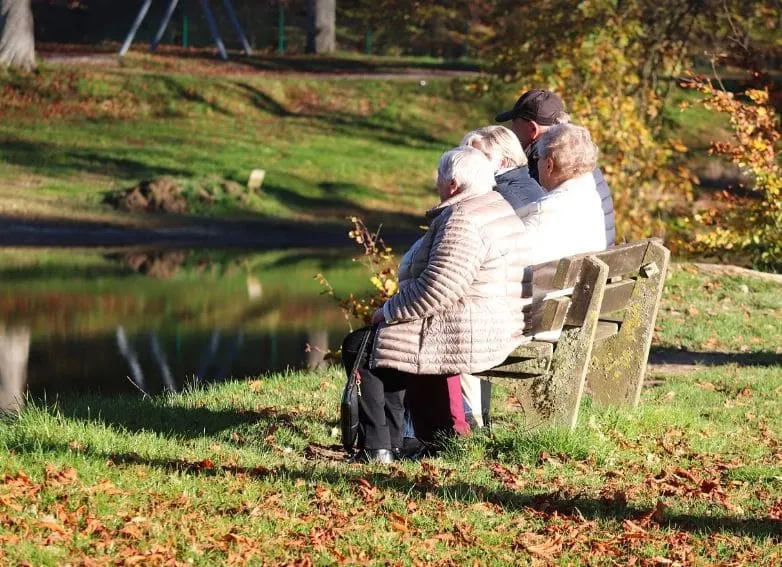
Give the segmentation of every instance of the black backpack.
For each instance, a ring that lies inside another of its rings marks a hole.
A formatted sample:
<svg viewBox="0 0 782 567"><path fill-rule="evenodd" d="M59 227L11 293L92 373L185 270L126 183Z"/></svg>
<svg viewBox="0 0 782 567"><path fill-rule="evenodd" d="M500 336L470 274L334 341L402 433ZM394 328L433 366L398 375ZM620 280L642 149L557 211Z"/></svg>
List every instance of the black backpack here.
<svg viewBox="0 0 782 567"><path fill-rule="evenodd" d="M348 454L353 455L359 430L359 413L358 398L361 394L360 389L361 380L360 369L367 357L367 347L374 332L369 331L364 334L359 350L352 368L348 373L347 380L342 397L340 409L341 435L342 444Z"/></svg>

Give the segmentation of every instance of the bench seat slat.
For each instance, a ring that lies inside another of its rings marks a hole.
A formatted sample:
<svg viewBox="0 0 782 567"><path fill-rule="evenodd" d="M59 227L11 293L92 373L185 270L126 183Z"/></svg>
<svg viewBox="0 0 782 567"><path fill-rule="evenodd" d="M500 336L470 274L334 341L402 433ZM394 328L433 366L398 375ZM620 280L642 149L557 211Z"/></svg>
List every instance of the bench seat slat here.
<svg viewBox="0 0 782 567"><path fill-rule="evenodd" d="M560 298L549 299L544 302L542 308L542 317L540 327L536 330L537 332L552 331L557 331L561 330L566 321L566 318L570 309L571 301L569 297L558 297Z"/></svg>
<svg viewBox="0 0 782 567"><path fill-rule="evenodd" d="M516 348L508 358L513 358L524 359L546 357L550 358L553 354L554 346L552 342L535 341L531 341Z"/></svg>
<svg viewBox="0 0 782 567"><path fill-rule="evenodd" d="M598 342L606 339L617 334L619 330L619 324L612 321L608 321L600 320L598 323L595 335L594 342Z"/></svg>
<svg viewBox="0 0 782 567"><path fill-rule="evenodd" d="M550 342L532 341L516 348L506 360L495 368L476 374L478 376L486 378L525 378L544 374L548 371L553 354L555 345Z"/></svg>

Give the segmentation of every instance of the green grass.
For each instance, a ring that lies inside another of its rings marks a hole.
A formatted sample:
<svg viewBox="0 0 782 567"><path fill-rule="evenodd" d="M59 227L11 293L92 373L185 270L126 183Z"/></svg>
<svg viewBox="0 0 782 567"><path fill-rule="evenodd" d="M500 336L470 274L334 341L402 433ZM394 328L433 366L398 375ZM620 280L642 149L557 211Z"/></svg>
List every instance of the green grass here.
<svg viewBox="0 0 782 567"><path fill-rule="evenodd" d="M193 186L219 178L245 184L252 168L267 170L262 198L222 205L211 212L325 221L342 220L348 214L360 214L375 223L392 213L398 224L417 225L423 210L435 202L432 174L441 152L457 144L466 130L489 121L498 103L488 97L476 99L451 79L432 79L421 85L418 80L358 80L281 77L225 71L215 74L195 60L192 67L157 70L147 57L133 56L123 68L83 69L44 67L39 75L3 74L0 83L4 88L0 110L0 178L4 181L0 196L0 211L21 214L58 214L66 216L112 216L102 201L107 191L135 186L139 181L166 175ZM448 101L448 113L437 111Z"/></svg>
<svg viewBox="0 0 782 567"><path fill-rule="evenodd" d="M759 362L750 355L782 353L780 331L766 328L764 321L779 321L781 306L779 287L750 278L714 278L684 264L673 269L658 321L655 349L679 347L708 354L724 349L735 358L710 363L691 373L654 373L663 383L645 390L638 409L599 407L585 401L576 431L549 430L525 434L522 417L512 409L510 389L500 387L495 396L495 432L454 442L440 458L420 463L398 463L389 467L348 465L331 456L337 442L337 406L343 379L337 369L276 375L248 382L234 381L149 399L81 397L29 401L21 415L7 418L0 428L0 503L0 563L75 564L86 557L99 564L115 561L162 563L171 560L205 565L225 562L327 564L343 562L367 564L636 564L649 565L773 564L778 561L782 488L779 446L782 429L778 400L782 387L782 366L778 358ZM692 299L710 289L710 302ZM677 320L693 304L697 310ZM709 311L716 304L724 318ZM721 347L708 347L714 337ZM740 326L745 310L751 316Z"/></svg>

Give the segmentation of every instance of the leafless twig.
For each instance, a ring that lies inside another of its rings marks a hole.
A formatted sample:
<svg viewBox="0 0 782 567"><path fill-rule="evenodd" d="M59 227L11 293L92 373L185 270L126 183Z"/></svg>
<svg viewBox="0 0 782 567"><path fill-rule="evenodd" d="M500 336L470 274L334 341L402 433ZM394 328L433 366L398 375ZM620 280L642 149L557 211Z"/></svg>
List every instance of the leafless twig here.
<svg viewBox="0 0 782 567"><path fill-rule="evenodd" d="M141 392L143 396L148 398L150 399L153 397L149 394L128 376L125 376L128 380L135 388Z"/></svg>

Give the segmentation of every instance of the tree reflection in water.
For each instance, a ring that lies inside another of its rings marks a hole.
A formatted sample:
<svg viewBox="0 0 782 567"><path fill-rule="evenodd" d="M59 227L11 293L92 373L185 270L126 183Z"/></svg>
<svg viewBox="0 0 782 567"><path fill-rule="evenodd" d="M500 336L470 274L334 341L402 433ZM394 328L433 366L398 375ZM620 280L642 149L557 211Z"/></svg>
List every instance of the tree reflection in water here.
<svg viewBox="0 0 782 567"><path fill-rule="evenodd" d="M0 327L0 413L18 412L24 407L31 334L30 327Z"/></svg>
<svg viewBox="0 0 782 567"><path fill-rule="evenodd" d="M321 270L334 275L335 286L360 292L367 279L351 259L351 251L287 250L256 252L201 250L186 253L51 249L38 251L6 249L0 252L0 318L8 329L0 325L0 347L3 407L17 407L28 392L32 397L64 395L88 392L110 395L142 391L150 395L181 390L188 383L252 377L297 368L316 368L324 364L324 355L347 333L349 324L335 304L323 294L313 275ZM143 258L148 266L168 259L177 270L142 270L127 258Z"/></svg>

